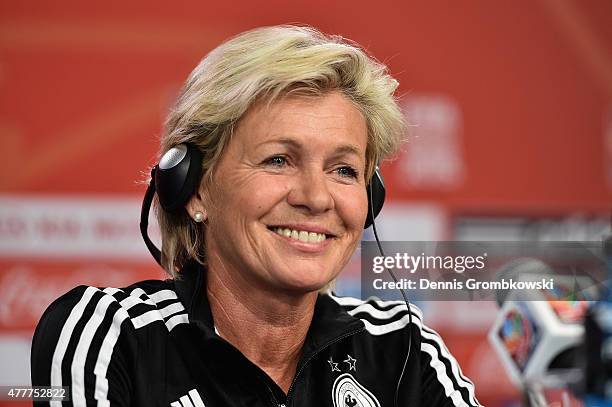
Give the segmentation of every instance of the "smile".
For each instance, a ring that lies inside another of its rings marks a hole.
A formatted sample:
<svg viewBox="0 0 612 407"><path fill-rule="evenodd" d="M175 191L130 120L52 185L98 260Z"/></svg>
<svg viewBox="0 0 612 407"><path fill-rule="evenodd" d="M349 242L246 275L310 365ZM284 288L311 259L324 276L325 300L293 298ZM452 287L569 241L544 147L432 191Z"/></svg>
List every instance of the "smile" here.
<svg viewBox="0 0 612 407"><path fill-rule="evenodd" d="M318 233L292 229L279 227L271 228L271 230L281 236L308 243L318 243L326 240L326 235L322 233Z"/></svg>

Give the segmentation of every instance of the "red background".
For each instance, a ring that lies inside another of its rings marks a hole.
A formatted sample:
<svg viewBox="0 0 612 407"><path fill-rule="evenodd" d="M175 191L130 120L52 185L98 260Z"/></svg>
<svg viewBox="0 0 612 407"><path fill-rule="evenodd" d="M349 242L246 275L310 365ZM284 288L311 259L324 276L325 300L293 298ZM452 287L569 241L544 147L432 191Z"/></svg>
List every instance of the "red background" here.
<svg viewBox="0 0 612 407"><path fill-rule="evenodd" d="M477 1L453 2L379 1L375 3L304 1L169 2L142 0L127 2L90 1L40 2L25 1L0 3L0 150L4 170L0 180L0 195L35 200L40 196L81 197L128 197L140 200L147 168L154 163L163 116L185 77L208 51L225 39L252 27L285 23L304 23L354 40L387 65L399 81L402 103L426 94L449 99L461 118L454 126L456 149L450 152L460 161L461 175L442 185L425 181L417 185L406 183L399 169L413 147L410 140L396 160L384 168L391 204L431 205L441 212L446 231L440 238L454 238L453 221L464 216L555 218L579 215L589 218L607 218L612 203L612 1L596 0L586 2L547 0L503 2ZM92 256L82 259L68 255L53 257L4 253L0 259L0 290L19 266L27 268L34 289L46 290L48 300L79 283L106 285L104 272L82 271L84 266L107 265L121 271L126 282L160 276L153 262L146 257L129 261ZM487 347L485 328L469 331L437 325L468 375L475 380L480 401L488 405L502 405L518 399L499 365L491 361L488 369L479 368L482 355L475 350ZM25 311L6 298L3 304L10 317L0 321L0 335L20 335L28 339L45 303ZM7 241L15 237L5 218L0 220L0 239ZM498 387L490 387L491 368L500 379ZM417 131L427 136L426 126Z"/></svg>

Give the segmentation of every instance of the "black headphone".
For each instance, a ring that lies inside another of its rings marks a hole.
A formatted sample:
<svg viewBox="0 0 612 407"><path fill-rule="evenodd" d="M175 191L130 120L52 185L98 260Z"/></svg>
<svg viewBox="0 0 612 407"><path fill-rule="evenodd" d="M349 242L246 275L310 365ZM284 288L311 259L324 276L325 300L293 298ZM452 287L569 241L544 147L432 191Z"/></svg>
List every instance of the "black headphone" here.
<svg viewBox="0 0 612 407"><path fill-rule="evenodd" d="M155 193L157 192L159 203L164 210L173 213L177 213L183 209L191 197L197 190L201 177L201 165L203 157L202 152L194 145L190 143L183 143L169 149L162 157L160 161L151 171L151 179L144 198L141 212L140 229L146 245L157 263L161 265L161 252L150 239L148 235L148 218L152 201ZM385 188L382 176L377 165L372 178L367 186L368 211L364 229L370 227L374 222L374 218L381 212L385 198Z"/></svg>

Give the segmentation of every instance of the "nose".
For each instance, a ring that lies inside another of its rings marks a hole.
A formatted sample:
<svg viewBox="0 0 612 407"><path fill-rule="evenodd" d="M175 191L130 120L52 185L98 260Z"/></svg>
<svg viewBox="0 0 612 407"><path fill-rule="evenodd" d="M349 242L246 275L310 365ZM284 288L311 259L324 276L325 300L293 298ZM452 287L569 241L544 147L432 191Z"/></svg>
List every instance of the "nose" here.
<svg viewBox="0 0 612 407"><path fill-rule="evenodd" d="M325 173L320 170L316 170L312 169L307 171L300 171L299 176L297 173L288 196L288 203L294 207L302 209L311 214L318 214L326 212L334 207L334 200L328 186L328 180Z"/></svg>

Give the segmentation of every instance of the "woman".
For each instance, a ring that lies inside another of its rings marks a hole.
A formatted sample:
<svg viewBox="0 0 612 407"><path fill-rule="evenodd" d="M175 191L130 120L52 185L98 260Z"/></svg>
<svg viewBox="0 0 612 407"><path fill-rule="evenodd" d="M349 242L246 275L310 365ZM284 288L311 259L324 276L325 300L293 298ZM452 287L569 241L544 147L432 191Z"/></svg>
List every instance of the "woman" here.
<svg viewBox="0 0 612 407"><path fill-rule="evenodd" d="M410 319L405 303L366 302L333 296L328 289L357 248L368 210L366 187L374 173L376 163L398 147L403 129L402 116L392 95L398 83L387 74L386 69L354 45L305 27L281 26L256 29L235 37L212 51L191 74L167 120L162 142L160 171L175 166L171 161L191 150L198 166L197 186L176 209L161 197L156 209L163 240L161 261L173 279L141 282L123 289L78 287L54 302L41 319L34 338L32 352L32 380L35 385L70 386L73 405L270 406L392 406L398 398L400 405L478 405L473 388L435 333L422 325L420 312L414 307ZM403 366L406 352L410 352L405 372Z"/></svg>

